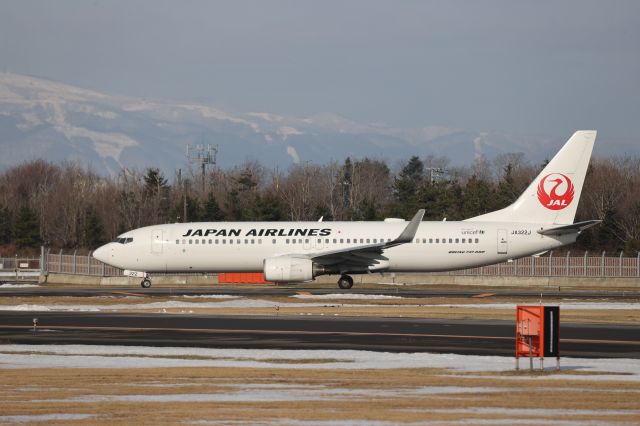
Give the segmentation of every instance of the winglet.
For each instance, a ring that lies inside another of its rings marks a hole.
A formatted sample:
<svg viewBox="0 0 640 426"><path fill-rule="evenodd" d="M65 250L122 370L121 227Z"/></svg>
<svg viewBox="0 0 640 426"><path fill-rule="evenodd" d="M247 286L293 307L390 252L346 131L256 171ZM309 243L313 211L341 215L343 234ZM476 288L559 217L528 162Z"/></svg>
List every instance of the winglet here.
<svg viewBox="0 0 640 426"><path fill-rule="evenodd" d="M396 246L402 244L411 242L415 236L421 221L425 213L425 209L420 209L414 216L409 223L398 237L394 240L389 242L384 245L385 248Z"/></svg>

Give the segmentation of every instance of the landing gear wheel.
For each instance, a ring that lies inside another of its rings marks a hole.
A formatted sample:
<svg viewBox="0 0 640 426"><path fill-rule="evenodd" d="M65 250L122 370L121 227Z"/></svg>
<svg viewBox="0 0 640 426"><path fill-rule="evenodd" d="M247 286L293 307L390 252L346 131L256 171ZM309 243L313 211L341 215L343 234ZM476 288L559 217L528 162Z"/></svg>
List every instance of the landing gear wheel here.
<svg viewBox="0 0 640 426"><path fill-rule="evenodd" d="M348 289L352 288L353 284L353 278L348 275L342 275L338 281L338 284L339 288L344 289Z"/></svg>
<svg viewBox="0 0 640 426"><path fill-rule="evenodd" d="M144 278L141 283L142 288L149 288L151 286L151 282L149 278Z"/></svg>

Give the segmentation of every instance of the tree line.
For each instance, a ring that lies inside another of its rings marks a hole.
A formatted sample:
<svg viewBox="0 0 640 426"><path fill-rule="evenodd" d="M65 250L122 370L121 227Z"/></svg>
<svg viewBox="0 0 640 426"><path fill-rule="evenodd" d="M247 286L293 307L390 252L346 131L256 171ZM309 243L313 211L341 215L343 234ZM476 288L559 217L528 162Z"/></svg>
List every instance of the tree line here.
<svg viewBox="0 0 640 426"><path fill-rule="evenodd" d="M103 177L75 163L54 164L41 160L30 161L11 168L0 174L0 256L37 251L41 245L57 248L91 250L128 230L148 225L188 221L255 221L380 220L387 217L409 218L420 208L426 209L425 220L461 220L505 207L514 201L546 164L530 164L521 153L500 155L492 161L480 156L471 167L453 167L447 158L432 155L425 158L414 156L393 169L382 159L352 159L321 165L308 163L297 164L284 171L277 169L270 170L255 161L224 170L216 168L201 175L189 171L175 175L171 181L157 168L142 170L123 169L117 177ZM640 157L592 158L575 220L600 219L602 224L584 233L578 240L577 249L593 251L625 252L633 256L640 248Z"/></svg>

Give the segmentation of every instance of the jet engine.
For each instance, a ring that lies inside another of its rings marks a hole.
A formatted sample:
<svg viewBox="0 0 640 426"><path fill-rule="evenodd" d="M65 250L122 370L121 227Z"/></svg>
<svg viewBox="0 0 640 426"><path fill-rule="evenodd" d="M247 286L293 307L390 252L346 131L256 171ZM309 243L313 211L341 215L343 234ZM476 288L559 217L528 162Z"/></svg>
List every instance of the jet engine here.
<svg viewBox="0 0 640 426"><path fill-rule="evenodd" d="M268 258L264 260L264 276L267 281L280 282L297 282L310 281L317 276L325 273L324 267L314 263L309 259L286 256Z"/></svg>

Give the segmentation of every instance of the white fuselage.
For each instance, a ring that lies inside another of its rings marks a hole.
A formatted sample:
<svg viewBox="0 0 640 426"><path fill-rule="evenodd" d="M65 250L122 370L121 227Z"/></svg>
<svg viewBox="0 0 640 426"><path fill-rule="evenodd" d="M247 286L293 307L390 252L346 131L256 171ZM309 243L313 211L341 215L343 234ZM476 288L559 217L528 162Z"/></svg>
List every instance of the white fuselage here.
<svg viewBox="0 0 640 426"><path fill-rule="evenodd" d="M264 259L272 257L288 255L301 256L314 256L326 252L394 240L408 224L404 221L387 222L211 222L159 225L135 229L119 236L126 242L113 242L101 247L94 253L95 257L111 265L128 270L151 272L258 272L263 270ZM461 221L453 222L426 222L422 221L412 242L385 249L383 256L388 259L366 269L370 271L407 272L425 272L455 270L496 263L538 253L575 242L577 234L545 236L538 233L544 224Z"/></svg>

